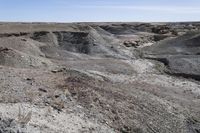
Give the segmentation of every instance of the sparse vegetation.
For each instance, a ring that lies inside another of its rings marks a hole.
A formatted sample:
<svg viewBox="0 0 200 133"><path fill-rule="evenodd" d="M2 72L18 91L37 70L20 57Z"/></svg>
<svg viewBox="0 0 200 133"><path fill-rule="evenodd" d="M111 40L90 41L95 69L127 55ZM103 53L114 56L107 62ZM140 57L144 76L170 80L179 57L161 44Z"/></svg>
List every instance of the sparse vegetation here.
<svg viewBox="0 0 200 133"><path fill-rule="evenodd" d="M21 106L20 108L19 106L19 111L17 121L20 125L20 126L24 127L30 122L32 115L32 111L30 111L27 113L25 113L25 109Z"/></svg>

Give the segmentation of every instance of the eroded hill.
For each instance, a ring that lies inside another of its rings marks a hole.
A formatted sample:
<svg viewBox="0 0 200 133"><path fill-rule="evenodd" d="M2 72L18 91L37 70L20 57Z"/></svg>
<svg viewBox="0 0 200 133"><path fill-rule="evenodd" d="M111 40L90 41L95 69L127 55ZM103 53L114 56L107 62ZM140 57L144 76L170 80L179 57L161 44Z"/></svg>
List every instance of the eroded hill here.
<svg viewBox="0 0 200 133"><path fill-rule="evenodd" d="M0 108L1 116L0 127L2 132L40 132L44 133L89 132L101 132L144 133L148 132L157 133L196 133L200 132L200 109L199 58L200 23L194 23L76 23L72 24L40 23L0 23Z"/></svg>

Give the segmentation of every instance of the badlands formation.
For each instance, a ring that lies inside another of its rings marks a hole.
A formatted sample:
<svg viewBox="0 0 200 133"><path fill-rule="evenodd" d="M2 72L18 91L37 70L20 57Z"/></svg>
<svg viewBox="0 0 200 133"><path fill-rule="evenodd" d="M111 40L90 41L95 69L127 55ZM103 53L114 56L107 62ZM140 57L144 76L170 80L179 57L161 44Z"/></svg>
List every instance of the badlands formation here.
<svg viewBox="0 0 200 133"><path fill-rule="evenodd" d="M200 27L200 23L196 22L189 22L185 23L70 23L66 24L58 23L0 23L0 133L89 133L187 133L200 133Z"/></svg>

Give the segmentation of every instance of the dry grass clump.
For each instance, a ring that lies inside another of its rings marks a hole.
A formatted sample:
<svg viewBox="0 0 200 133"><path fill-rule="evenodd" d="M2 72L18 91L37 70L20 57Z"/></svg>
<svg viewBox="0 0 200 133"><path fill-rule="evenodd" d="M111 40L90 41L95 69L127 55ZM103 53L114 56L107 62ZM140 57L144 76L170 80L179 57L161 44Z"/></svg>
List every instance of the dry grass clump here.
<svg viewBox="0 0 200 133"><path fill-rule="evenodd" d="M30 121L32 117L32 111L30 111L27 113L24 112L24 108L21 106L20 105L19 110L17 122L22 126L26 126Z"/></svg>

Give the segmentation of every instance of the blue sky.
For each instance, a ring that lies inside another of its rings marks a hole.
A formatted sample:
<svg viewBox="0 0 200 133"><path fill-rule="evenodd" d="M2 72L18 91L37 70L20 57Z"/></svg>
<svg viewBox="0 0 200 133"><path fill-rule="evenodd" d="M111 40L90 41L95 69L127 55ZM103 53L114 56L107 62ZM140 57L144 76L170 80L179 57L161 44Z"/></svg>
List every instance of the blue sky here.
<svg viewBox="0 0 200 133"><path fill-rule="evenodd" d="M116 21L120 22L125 21L129 22L132 21L155 21L153 22L162 21L200 21L200 0L136 0L75 0L0 0L0 21L12 21L35 22L87 22L112 21Z"/></svg>

